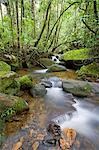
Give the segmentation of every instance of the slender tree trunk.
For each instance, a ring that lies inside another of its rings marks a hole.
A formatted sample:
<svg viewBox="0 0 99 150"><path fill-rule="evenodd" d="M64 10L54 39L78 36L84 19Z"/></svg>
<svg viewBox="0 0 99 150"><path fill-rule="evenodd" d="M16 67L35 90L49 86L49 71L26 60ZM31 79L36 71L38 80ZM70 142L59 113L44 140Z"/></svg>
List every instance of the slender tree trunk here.
<svg viewBox="0 0 99 150"><path fill-rule="evenodd" d="M34 39L36 36L36 31L35 18L35 0L31 0L31 7L32 17L33 23L33 27Z"/></svg>
<svg viewBox="0 0 99 150"><path fill-rule="evenodd" d="M23 35L23 31L24 29L23 30L24 26L24 0L21 0L21 47L23 50L24 39Z"/></svg>
<svg viewBox="0 0 99 150"><path fill-rule="evenodd" d="M72 6L77 3L80 3L78 2L73 2L73 3L69 5L66 9L63 10L58 18L54 24L49 34L48 41L56 25L60 19L63 14Z"/></svg>
<svg viewBox="0 0 99 150"><path fill-rule="evenodd" d="M16 19L17 31L17 46L19 50L20 48L20 37L19 24L19 20L18 7L18 0L16 0Z"/></svg>
<svg viewBox="0 0 99 150"><path fill-rule="evenodd" d="M3 15L1 2L0 3L1 16L2 26L2 30L4 33L4 29L3 20Z"/></svg>
<svg viewBox="0 0 99 150"><path fill-rule="evenodd" d="M96 0L93 0L93 4L95 17L98 24L98 15L97 8L97 4Z"/></svg>
<svg viewBox="0 0 99 150"><path fill-rule="evenodd" d="M46 26L46 24L48 17L49 11L51 4L52 1L50 0L48 4L47 11L46 9L46 14L43 26L39 36L37 40L34 45L35 48L38 44L41 38Z"/></svg>
<svg viewBox="0 0 99 150"><path fill-rule="evenodd" d="M13 27L13 18L11 12L12 2L9 0L8 3L8 11L9 13L8 14L10 18L10 26L12 38L12 43L14 48L14 40Z"/></svg>

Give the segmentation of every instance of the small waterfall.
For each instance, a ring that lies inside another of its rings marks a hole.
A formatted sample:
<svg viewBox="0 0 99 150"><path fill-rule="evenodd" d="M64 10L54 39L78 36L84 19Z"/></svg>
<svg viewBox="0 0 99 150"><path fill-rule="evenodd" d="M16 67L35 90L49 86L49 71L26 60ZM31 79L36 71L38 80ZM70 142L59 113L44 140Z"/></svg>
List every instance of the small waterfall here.
<svg viewBox="0 0 99 150"><path fill-rule="evenodd" d="M68 112L68 113L61 115L51 120L54 122L60 125L65 122L71 120L71 118L78 112Z"/></svg>
<svg viewBox="0 0 99 150"><path fill-rule="evenodd" d="M34 73L38 73L41 74L46 73L48 69L43 69L41 70L35 70Z"/></svg>

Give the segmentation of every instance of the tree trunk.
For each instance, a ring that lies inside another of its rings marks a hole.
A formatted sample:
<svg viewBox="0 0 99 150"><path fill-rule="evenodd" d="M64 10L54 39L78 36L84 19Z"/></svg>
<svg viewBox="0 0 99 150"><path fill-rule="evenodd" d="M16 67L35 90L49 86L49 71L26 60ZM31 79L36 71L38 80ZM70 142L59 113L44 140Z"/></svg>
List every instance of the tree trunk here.
<svg viewBox="0 0 99 150"><path fill-rule="evenodd" d="M14 48L14 40L13 27L13 18L11 13L12 1L9 0L8 3L8 11L9 13L8 14L10 18L10 28L12 36L12 42Z"/></svg>
<svg viewBox="0 0 99 150"><path fill-rule="evenodd" d="M43 26L39 36L37 40L34 45L35 48L38 44L41 38L46 26L46 24L48 17L49 11L51 4L52 1L50 0L48 4L47 11L46 9L46 14Z"/></svg>
<svg viewBox="0 0 99 150"><path fill-rule="evenodd" d="M33 25L33 29L34 37L33 35L34 39L36 36L36 31L35 18L35 0L31 0L31 9L32 15Z"/></svg>
<svg viewBox="0 0 99 150"><path fill-rule="evenodd" d="M17 46L19 50L20 48L20 37L19 24L19 16L18 11L19 13L18 8L18 0L16 0L16 19L17 31Z"/></svg>

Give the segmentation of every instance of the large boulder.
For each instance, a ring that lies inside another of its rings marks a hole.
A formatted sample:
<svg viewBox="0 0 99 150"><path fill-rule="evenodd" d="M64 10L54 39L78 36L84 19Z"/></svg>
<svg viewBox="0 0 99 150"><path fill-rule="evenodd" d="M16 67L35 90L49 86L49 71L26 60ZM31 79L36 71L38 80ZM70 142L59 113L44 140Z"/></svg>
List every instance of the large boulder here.
<svg viewBox="0 0 99 150"><path fill-rule="evenodd" d="M80 97L84 97L89 96L93 93L93 89L92 85L88 82L81 81L77 80L64 80L63 83L63 90L67 92L71 93L76 96Z"/></svg>
<svg viewBox="0 0 99 150"><path fill-rule="evenodd" d="M31 88L30 92L33 97L43 97L47 92L47 91L44 85L38 84L36 85L35 86Z"/></svg>
<svg viewBox="0 0 99 150"><path fill-rule="evenodd" d="M90 65L83 66L80 68L81 69L77 71L78 75L84 77L85 76L89 76L99 78L99 63L94 63L96 62L89 64Z"/></svg>
<svg viewBox="0 0 99 150"><path fill-rule="evenodd" d="M32 80L32 79L29 75L25 75L23 76L18 78L18 80L17 80L20 84L20 88L23 90L32 88L32 83L33 85Z"/></svg>
<svg viewBox="0 0 99 150"><path fill-rule="evenodd" d="M61 56L61 60L64 60L65 61L65 65L67 68L74 69L78 69L85 64L86 65L92 63L97 56L97 53L96 52L92 50L87 48L82 48L84 49L80 49L72 50L68 51L62 55Z"/></svg>
<svg viewBox="0 0 99 150"><path fill-rule="evenodd" d="M47 72L55 72L66 71L66 67L65 67L61 65L53 64L55 65L51 65L48 69Z"/></svg>
<svg viewBox="0 0 99 150"><path fill-rule="evenodd" d="M11 72L4 72L6 73L2 72L4 73L0 72L0 92L7 94L15 95L19 92L20 88L20 84L17 82L15 78L16 78L17 74L15 72L9 71Z"/></svg>
<svg viewBox="0 0 99 150"><path fill-rule="evenodd" d="M40 60L39 61L42 66L43 67L47 68L55 63L50 59L48 58L40 58Z"/></svg>
<svg viewBox="0 0 99 150"><path fill-rule="evenodd" d="M9 120L12 116L16 114L24 111L29 109L27 102L21 98L17 97L18 96L13 96L0 93L0 119L5 120Z"/></svg>

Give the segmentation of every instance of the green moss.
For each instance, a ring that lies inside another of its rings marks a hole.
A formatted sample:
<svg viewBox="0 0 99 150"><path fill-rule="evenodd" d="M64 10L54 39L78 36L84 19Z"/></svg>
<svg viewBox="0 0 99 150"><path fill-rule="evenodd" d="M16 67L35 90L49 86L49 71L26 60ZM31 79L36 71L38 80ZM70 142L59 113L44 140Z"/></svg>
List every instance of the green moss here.
<svg viewBox="0 0 99 150"><path fill-rule="evenodd" d="M84 76L82 75L87 75L97 77L99 77L99 64L97 63L92 63L86 66L82 66L80 70L76 72L79 74L77 75Z"/></svg>
<svg viewBox="0 0 99 150"><path fill-rule="evenodd" d="M39 60L41 64L47 68L48 67L56 63L53 62L53 61L47 58L42 58Z"/></svg>
<svg viewBox="0 0 99 150"><path fill-rule="evenodd" d="M24 110L28 109L28 105L26 101L25 101L21 98L17 97L18 100L17 101L13 107L13 111L14 109L16 113L21 112Z"/></svg>
<svg viewBox="0 0 99 150"><path fill-rule="evenodd" d="M66 90L66 91L71 93L76 96L83 97L89 96L92 90L91 86L88 84L84 85L86 86L81 87L79 86L80 87L74 86L74 87L69 89L68 87Z"/></svg>
<svg viewBox="0 0 99 150"><path fill-rule="evenodd" d="M18 80L20 84L22 90L23 88L23 90L26 89L30 89L32 86L32 78L30 76L26 75L21 77L18 79Z"/></svg>
<svg viewBox="0 0 99 150"><path fill-rule="evenodd" d="M19 83L15 80L16 74L15 72L11 72L7 73L7 71L4 75L4 72L0 77L0 92L8 94L12 94L13 95L18 94L16 93L20 90L20 86Z"/></svg>
<svg viewBox="0 0 99 150"><path fill-rule="evenodd" d="M6 121L4 120L8 120L14 116L16 114L25 110L28 110L29 108L27 102L21 98L16 96L7 95L3 94L0 94L0 105L1 103L0 108L0 119Z"/></svg>
<svg viewBox="0 0 99 150"><path fill-rule="evenodd" d="M96 53L94 57L93 54L93 53L91 49L83 48L85 49L81 49L73 50L69 51L63 54L62 59L65 60L84 60L95 57L96 55Z"/></svg>
<svg viewBox="0 0 99 150"><path fill-rule="evenodd" d="M0 71L8 72L11 71L11 67L6 63L2 61L0 61Z"/></svg>
<svg viewBox="0 0 99 150"><path fill-rule="evenodd" d="M47 72L55 72L66 71L66 68L63 66L55 64L51 65L48 69Z"/></svg>

